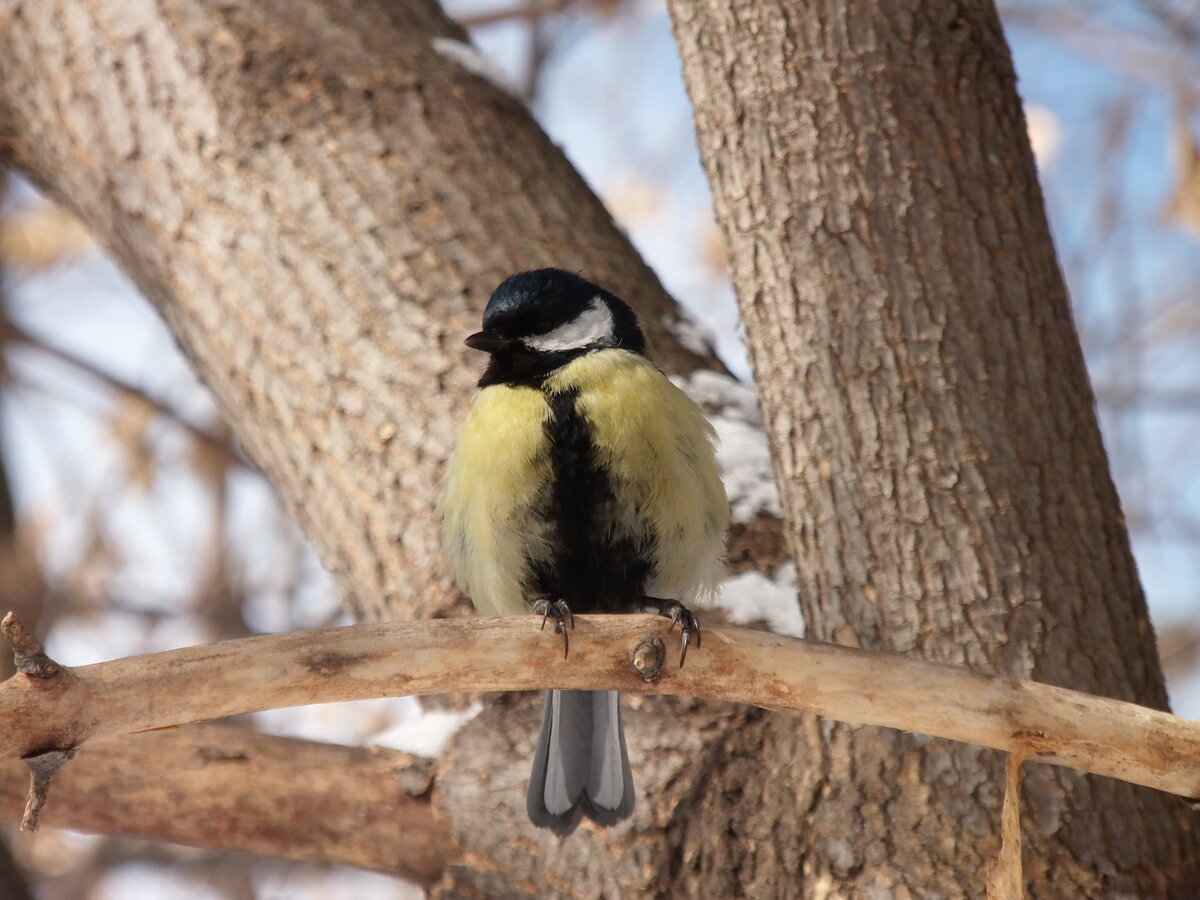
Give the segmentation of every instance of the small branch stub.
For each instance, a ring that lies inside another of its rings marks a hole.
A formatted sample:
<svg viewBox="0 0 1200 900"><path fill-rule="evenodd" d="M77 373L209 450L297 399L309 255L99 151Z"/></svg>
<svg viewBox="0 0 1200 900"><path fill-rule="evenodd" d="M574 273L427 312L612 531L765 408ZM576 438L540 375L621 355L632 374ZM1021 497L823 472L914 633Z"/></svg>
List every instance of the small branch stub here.
<svg viewBox="0 0 1200 900"><path fill-rule="evenodd" d="M38 830L40 814L45 804L51 780L63 764L75 755L75 748L65 750L53 750L24 759L30 771L31 781L26 805L20 826L21 830L33 832Z"/></svg>
<svg viewBox="0 0 1200 900"><path fill-rule="evenodd" d="M989 866L986 878L987 890L987 900L1023 900L1025 894L1021 855L1022 844L1020 828L1019 809L1021 784L1023 775L1022 766L1026 759L1023 753L1012 753L1006 758L1005 773L1005 790L1001 818L1001 848L998 856Z"/></svg>
<svg viewBox="0 0 1200 900"><path fill-rule="evenodd" d="M657 635L647 634L642 637L634 648L629 659L631 668L648 683L654 681L660 673L665 663L666 657L666 650L664 642Z"/></svg>
<svg viewBox="0 0 1200 900"><path fill-rule="evenodd" d="M14 654L14 663L17 671L31 677L47 679L57 676L62 671L62 667L46 655L42 646L36 638L16 617L10 610L0 622L0 629L13 648Z"/></svg>

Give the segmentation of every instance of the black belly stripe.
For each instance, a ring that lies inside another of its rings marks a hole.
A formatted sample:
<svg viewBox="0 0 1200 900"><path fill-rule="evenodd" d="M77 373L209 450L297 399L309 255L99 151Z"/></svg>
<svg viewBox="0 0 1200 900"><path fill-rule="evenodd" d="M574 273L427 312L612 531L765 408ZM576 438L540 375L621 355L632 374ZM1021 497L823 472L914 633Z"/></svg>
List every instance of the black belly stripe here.
<svg viewBox="0 0 1200 900"><path fill-rule="evenodd" d="M549 598L565 600L574 612L629 612L638 607L651 569L652 548L647 541L612 534L611 522L623 520L609 474L599 460L586 417L577 408L577 391L546 392L552 415L545 426L551 449L553 480L545 512L554 529L552 559L532 565L538 589Z"/></svg>

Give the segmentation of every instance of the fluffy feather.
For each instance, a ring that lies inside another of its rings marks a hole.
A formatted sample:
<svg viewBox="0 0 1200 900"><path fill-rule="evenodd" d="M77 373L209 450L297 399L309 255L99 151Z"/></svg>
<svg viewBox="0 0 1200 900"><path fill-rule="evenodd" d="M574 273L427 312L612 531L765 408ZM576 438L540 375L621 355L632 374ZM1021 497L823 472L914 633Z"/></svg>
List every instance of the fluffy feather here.
<svg viewBox="0 0 1200 900"><path fill-rule="evenodd" d="M578 390L576 404L590 422L592 438L613 483L623 518L614 528L642 522L654 539L653 578L646 588L647 595L695 603L710 601L724 575L723 556L729 509L714 452L715 432L698 406L643 356L624 350L608 349L584 355L551 375L545 384L550 391Z"/></svg>
<svg viewBox="0 0 1200 900"><path fill-rule="evenodd" d="M645 534L654 544L652 578L646 588L647 595L693 603L709 602L724 575L723 552L729 510L712 447L716 435L700 408L645 358L623 349L604 349L580 357L548 376L545 389L553 393L577 390L576 406L586 416L602 463L608 471L619 504L618 517L607 525L614 530ZM513 615L528 612L533 598L530 566L549 557L549 525L539 514L551 476L550 448L544 428L551 411L544 392L535 388L492 385L480 390L472 404L449 466L442 503L444 552L452 573L483 615Z"/></svg>
<svg viewBox="0 0 1200 900"><path fill-rule="evenodd" d="M440 507L443 518L443 553L452 574L482 615L516 615L528 612L533 598L529 580L531 560L549 556L549 524L535 514L548 489L551 467L545 424L551 411L543 393L535 388L494 385L481 390L474 398L449 465Z"/></svg>

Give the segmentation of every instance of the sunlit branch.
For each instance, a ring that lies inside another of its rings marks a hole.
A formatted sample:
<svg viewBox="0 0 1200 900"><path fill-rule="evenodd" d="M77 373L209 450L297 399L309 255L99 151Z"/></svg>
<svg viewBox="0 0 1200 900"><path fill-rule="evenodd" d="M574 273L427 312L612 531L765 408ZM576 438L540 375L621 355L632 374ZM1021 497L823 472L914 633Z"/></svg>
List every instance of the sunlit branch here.
<svg viewBox="0 0 1200 900"><path fill-rule="evenodd" d="M70 669L49 677L19 674L0 686L0 758L25 757L55 749L64 750L98 737L131 733L278 707L382 697L464 691L530 690L553 687L680 695L812 712L848 723L890 727L1017 753L1030 759L1112 777L1192 798L1200 796L1200 724L1152 709L1033 682L994 677L916 659L726 627L705 629L702 649L689 652L686 668L678 669L672 649L659 669L647 650L658 636L674 646L667 621L654 616L580 616L565 660L560 637L539 631L536 617L489 618L364 625L246 638Z"/></svg>

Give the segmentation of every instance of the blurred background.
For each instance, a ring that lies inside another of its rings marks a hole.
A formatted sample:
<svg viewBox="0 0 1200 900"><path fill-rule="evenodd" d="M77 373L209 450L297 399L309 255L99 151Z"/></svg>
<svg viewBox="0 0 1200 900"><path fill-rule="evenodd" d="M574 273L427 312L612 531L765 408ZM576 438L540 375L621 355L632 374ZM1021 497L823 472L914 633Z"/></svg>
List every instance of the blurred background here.
<svg viewBox="0 0 1200 900"><path fill-rule="evenodd" d="M212 398L193 374L153 310L76 221L17 177L6 179L0 209L0 611L12 609L44 637L50 655L70 666L238 636L345 623L333 586L261 473L242 457ZM1054 233L1095 389L1105 438L1159 639L1174 711L1200 720L1200 88L1200 1L1080 2L1001 3ZM605 202L671 291L708 325L732 370L749 379L745 352L665 7L660 0L451 0L447 5ZM417 889L381 875L284 863L48 829L33 835L0 829L39 898L389 898L421 896ZM434 756L466 713L424 713L409 699L274 711L253 718L258 727L275 733L350 744L376 743ZM11 659L0 653L0 679L11 673Z"/></svg>

